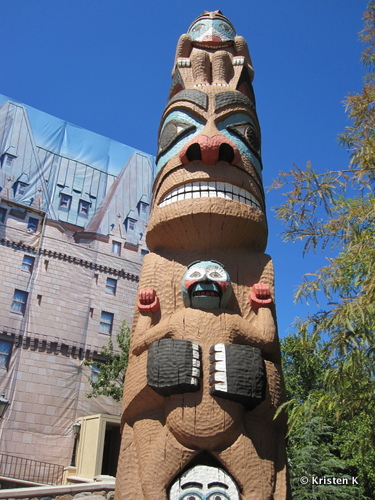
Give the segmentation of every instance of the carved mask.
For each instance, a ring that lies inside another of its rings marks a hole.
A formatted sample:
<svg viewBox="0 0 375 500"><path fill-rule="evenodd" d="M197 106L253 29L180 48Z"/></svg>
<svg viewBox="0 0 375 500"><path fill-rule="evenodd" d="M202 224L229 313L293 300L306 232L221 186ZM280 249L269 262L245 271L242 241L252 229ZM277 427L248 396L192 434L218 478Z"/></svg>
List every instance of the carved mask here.
<svg viewBox="0 0 375 500"><path fill-rule="evenodd" d="M180 477L172 486L170 493L169 500L240 500L238 489L232 478L223 470L215 467L198 465L189 470Z"/></svg>
<svg viewBox="0 0 375 500"><path fill-rule="evenodd" d="M232 291L231 287L230 278L227 272L222 265L214 261L200 261L190 265L184 275L182 283L182 295L185 306L200 309L223 308L227 305Z"/></svg>
<svg viewBox="0 0 375 500"><path fill-rule="evenodd" d="M192 41L193 46L208 49L219 49L233 45L233 41L236 34L235 30L231 23L223 16L217 13L206 13L199 17L193 22L188 31ZM213 14L212 18L209 14Z"/></svg>

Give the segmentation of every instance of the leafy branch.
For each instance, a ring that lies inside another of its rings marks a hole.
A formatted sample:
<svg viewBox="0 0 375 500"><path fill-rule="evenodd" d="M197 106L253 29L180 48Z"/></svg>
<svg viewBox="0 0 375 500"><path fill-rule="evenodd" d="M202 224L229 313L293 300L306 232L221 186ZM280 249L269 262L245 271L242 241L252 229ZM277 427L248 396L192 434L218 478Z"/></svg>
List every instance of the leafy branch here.
<svg viewBox="0 0 375 500"><path fill-rule="evenodd" d="M92 391L86 395L88 398L95 397L102 395L112 397L116 402L122 399L124 379L128 363L130 340L130 331L124 320L116 337L118 348L115 349L112 339L110 338L107 346L103 347L100 352L100 361L84 361L85 366L89 366L98 370L98 375L96 379L88 378Z"/></svg>

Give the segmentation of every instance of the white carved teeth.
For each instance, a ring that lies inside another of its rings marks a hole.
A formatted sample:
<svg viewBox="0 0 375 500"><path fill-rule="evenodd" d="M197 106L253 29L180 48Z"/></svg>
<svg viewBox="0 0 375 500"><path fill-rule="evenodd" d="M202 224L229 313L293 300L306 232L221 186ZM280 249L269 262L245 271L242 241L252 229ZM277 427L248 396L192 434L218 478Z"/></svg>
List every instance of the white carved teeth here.
<svg viewBox="0 0 375 500"><path fill-rule="evenodd" d="M160 208L175 202L184 200L207 197L214 198L223 198L244 203L257 209L262 210L258 201L250 192L229 183L210 181L197 181L179 186L168 193L159 204Z"/></svg>

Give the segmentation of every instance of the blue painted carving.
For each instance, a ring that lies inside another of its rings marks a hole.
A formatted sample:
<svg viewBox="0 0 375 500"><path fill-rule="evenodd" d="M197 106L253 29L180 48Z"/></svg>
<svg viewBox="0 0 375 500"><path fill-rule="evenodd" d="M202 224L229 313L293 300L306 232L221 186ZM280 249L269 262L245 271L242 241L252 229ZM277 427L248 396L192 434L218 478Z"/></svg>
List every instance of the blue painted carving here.
<svg viewBox="0 0 375 500"><path fill-rule="evenodd" d="M198 46L208 48L217 48L217 46L232 46L236 33L234 28L228 20L223 18L206 18L204 13L203 15L193 22L188 31L194 46Z"/></svg>
<svg viewBox="0 0 375 500"><path fill-rule="evenodd" d="M182 283L182 295L185 306L200 309L225 308L228 303L232 290L229 275L222 265L215 261L200 261L190 265L184 275Z"/></svg>
<svg viewBox="0 0 375 500"><path fill-rule="evenodd" d="M182 111L172 111L166 118L163 124L159 137L159 149L157 157L157 172L159 172L169 160L179 153L184 146L187 143L202 132L205 124L204 121L199 120L190 113Z"/></svg>

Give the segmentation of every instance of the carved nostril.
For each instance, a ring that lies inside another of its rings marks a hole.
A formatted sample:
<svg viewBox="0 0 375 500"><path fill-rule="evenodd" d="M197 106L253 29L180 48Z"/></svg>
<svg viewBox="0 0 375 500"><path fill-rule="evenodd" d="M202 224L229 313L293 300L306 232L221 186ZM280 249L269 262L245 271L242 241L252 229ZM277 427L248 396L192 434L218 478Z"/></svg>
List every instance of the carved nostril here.
<svg viewBox="0 0 375 500"><path fill-rule="evenodd" d="M230 141L220 134L210 137L201 134L184 146L180 153L180 159L183 165L195 161L201 161L207 165L214 165L219 161L223 161L232 164L237 164L240 160L239 150Z"/></svg>
<svg viewBox="0 0 375 500"><path fill-rule="evenodd" d="M230 144L224 143L220 145L219 152L219 156L218 160L221 161L225 161L229 163L230 164L232 164L234 157L235 156L234 151Z"/></svg>
<svg viewBox="0 0 375 500"><path fill-rule="evenodd" d="M202 158L201 149L199 144L197 143L192 143L188 148L186 152L186 157L189 163L190 162L197 160L201 160Z"/></svg>

